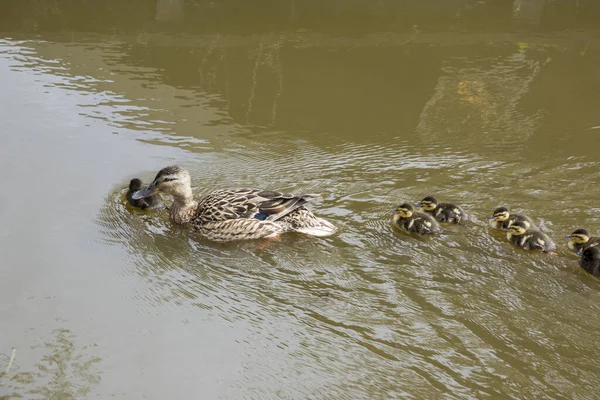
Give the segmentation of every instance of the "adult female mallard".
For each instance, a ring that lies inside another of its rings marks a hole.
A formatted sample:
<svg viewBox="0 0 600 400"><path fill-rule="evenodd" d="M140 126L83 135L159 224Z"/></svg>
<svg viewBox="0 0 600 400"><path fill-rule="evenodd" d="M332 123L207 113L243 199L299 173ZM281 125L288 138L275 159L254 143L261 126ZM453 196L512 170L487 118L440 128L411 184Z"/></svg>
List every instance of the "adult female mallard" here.
<svg viewBox="0 0 600 400"><path fill-rule="evenodd" d="M439 203L435 197L427 196L415 205L422 208L427 213L431 215L439 221L444 222L460 223L462 221L468 221L469 219L468 215L461 207L451 203Z"/></svg>
<svg viewBox="0 0 600 400"><path fill-rule="evenodd" d="M216 190L197 201L193 199L190 175L185 168L178 165L166 167L159 171L154 180L146 189L136 192L132 197L136 199L146 198L160 192L172 195L174 200L170 208L170 217L176 224L190 224L203 236L210 240L223 242L227 241L276 237L285 232L298 232L316 236L328 236L336 232L336 227L324 219L316 217L305 205L319 196L311 194L294 195L268 190L248 188L237 188Z"/></svg>
<svg viewBox="0 0 600 400"><path fill-rule="evenodd" d="M573 233L565 238L569 239L567 244L568 248L576 252L579 252L589 247L600 246L600 237L596 237L590 236L589 232L586 229L580 228L572 232Z"/></svg>
<svg viewBox="0 0 600 400"><path fill-rule="evenodd" d="M439 233L443 232L438 223L433 217L428 214L416 212L410 203L403 203L394 210L392 220L395 225L399 228L412 233L426 234Z"/></svg>
<svg viewBox="0 0 600 400"><path fill-rule="evenodd" d="M544 233L538 230L530 229L528 223L524 221L516 221L508 228L507 239L512 243L526 250L540 250L545 253L551 253L557 248L556 244Z"/></svg>

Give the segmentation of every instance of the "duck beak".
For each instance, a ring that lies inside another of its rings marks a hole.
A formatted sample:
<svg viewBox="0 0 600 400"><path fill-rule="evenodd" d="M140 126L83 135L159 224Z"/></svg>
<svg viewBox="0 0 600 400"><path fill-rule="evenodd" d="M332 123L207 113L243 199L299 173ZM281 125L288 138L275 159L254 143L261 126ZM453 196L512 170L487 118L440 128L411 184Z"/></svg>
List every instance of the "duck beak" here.
<svg viewBox="0 0 600 400"><path fill-rule="evenodd" d="M132 194L132 199L136 200L145 198L149 197L153 195L157 192L155 186L154 182L147 187L147 188L140 190L139 190Z"/></svg>
<svg viewBox="0 0 600 400"><path fill-rule="evenodd" d="M492 216L488 218L488 221L494 220L495 218L496 217Z"/></svg>
<svg viewBox="0 0 600 400"><path fill-rule="evenodd" d="M579 251L577 252L576 253L577 256L582 256L583 255L583 251Z"/></svg>
<svg viewBox="0 0 600 400"><path fill-rule="evenodd" d="M572 239L572 237L570 234L569 236L565 236L565 239Z"/></svg>
<svg viewBox="0 0 600 400"><path fill-rule="evenodd" d="M415 206L420 207L422 206L422 203L421 202L417 202L416 204L415 202Z"/></svg>

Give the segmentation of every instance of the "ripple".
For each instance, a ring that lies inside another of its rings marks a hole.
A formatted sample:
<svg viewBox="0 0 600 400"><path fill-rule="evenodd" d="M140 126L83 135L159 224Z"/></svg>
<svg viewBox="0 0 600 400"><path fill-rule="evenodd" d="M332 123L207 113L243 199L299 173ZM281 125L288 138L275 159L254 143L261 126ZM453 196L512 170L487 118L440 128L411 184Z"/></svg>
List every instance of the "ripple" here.
<svg viewBox="0 0 600 400"><path fill-rule="evenodd" d="M208 311L207 315L233 324L241 320L248 331L242 365L245 381L236 384L259 397L278 389L292 397L364 398L369 397L413 398L430 397L585 397L585 389L599 386L596 364L600 283L579 270L576 258L562 247L557 257L525 252L507 243L504 232L491 231L484 220L500 203L531 215L556 240L580 225L598 231L595 183L600 177L598 160L587 157L528 159L531 134L540 129L543 111L525 112L519 105L529 93L541 62L518 55L444 60L441 72L412 132L392 127L385 133L366 132L348 141L342 132L267 130L236 123L217 104L219 95L163 83L157 69L124 64L122 44L91 45L78 61L100 54L108 72L92 76L74 62L39 55L51 45L37 41L0 43L0 54L11 56L12 68L45 77L46 88L80 92L88 99L78 102L76 111L116 127L145 132L137 138L153 145L170 145L190 151L189 169L198 195L225 186L250 186L323 194L312 208L341 228L337 236L321 239L289 234L263 248L263 242L216 244L198 238L192 231L172 224L165 213L145 212L127 206L122 186L109 192L87 237L98 238L127 261L120 266L106 265L106 273L116 275L130 285L120 297L134 299L140 313ZM399 232L390 225L390 211L401 201L416 201L426 195L436 195L440 200L457 202L476 217L474 222L444 227L444 234L425 238ZM159 100L172 97L168 107ZM251 120L257 112L246 112Z"/></svg>
<svg viewBox="0 0 600 400"><path fill-rule="evenodd" d="M577 373L585 372L592 361L595 321L582 322L578 316L599 308L588 299L582 303L580 292L589 292L586 281L578 281L576 263L567 252L555 258L523 251L506 242L505 233L491 230L482 222L499 200L482 195L498 185L498 181L529 168L501 162L485 166L475 157L447 157L441 162L462 164L460 180L482 171L494 172L477 176L476 187L439 186L439 197L456 199L479 220L459 225L445 225L445 234L424 238L399 232L390 225L390 211L399 200L413 201L426 194L432 184L400 176L401 188L395 180L377 185L378 168L369 169L368 164L382 164L381 153L359 145L355 150L363 155L357 162L363 172L356 191L347 190L352 176L307 165L301 176L319 174L319 183L287 184L289 190L314 192L322 182L329 192L315 207L316 212L340 226L340 233L326 240L287 234L261 252L257 243L212 244L199 239L185 229L172 225L166 216L129 209L120 188L110 195L99 218L107 243L125 248L134 268L121 274L138 274L148 281L149 288L135 295L150 305L169 303L173 307L201 307L228 321L244 319L257 329L265 329L265 322L289 316L303 327L284 343L297 340L307 345L295 348L294 353L300 360L313 359L315 369L342 376L358 359L374 368L372 374L383 380L382 364L402 370L398 375L416 380L411 387L470 395L476 393L495 396L516 390L503 386L508 376L518 389L548 397L563 397L570 387L569 380L549 378L572 376L574 364L560 361L569 352L582 360ZM276 164L273 159L237 149L234 154L228 153L220 160L221 175L209 161L189 166L194 182L201 185L200 194L216 187L245 183L278 182L259 173L273 170ZM531 203L541 194L522 197L518 205L525 209L536 208L538 218L553 208L552 200ZM294 166L308 162L302 153L278 172L300 177ZM350 154L333 154L328 158L354 160L354 145L345 147ZM299 141L308 154L325 152ZM409 173L429 169L416 162ZM345 348L354 348L355 358L344 357ZM561 168L547 168L545 174L562 173ZM561 222L551 225L552 232L563 229ZM549 189L539 184L543 199ZM279 330L273 342L281 343ZM207 187L206 175L214 178ZM574 171L566 179L577 179ZM570 333L575 325L580 333ZM509 195L503 198L512 206Z"/></svg>

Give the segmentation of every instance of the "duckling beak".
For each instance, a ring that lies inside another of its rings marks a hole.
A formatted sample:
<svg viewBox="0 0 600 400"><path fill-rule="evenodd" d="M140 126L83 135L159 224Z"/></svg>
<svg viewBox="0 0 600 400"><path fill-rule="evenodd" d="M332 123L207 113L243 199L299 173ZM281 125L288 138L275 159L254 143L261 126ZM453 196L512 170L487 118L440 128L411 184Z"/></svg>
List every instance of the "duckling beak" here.
<svg viewBox="0 0 600 400"><path fill-rule="evenodd" d="M154 182L151 184L146 188L145 189L139 190L134 193L133 193L131 197L136 200L146 198L151 196L156 193L156 189L154 183Z"/></svg>
<svg viewBox="0 0 600 400"><path fill-rule="evenodd" d="M579 251L577 252L576 253L577 256L582 256L583 255L583 251Z"/></svg>
<svg viewBox="0 0 600 400"><path fill-rule="evenodd" d="M490 217L486 220L490 221L495 219L495 217L493 216Z"/></svg>
<svg viewBox="0 0 600 400"><path fill-rule="evenodd" d="M573 238L571 237L573 236L569 235L564 237L565 239L569 239L569 240Z"/></svg>
<svg viewBox="0 0 600 400"><path fill-rule="evenodd" d="M415 204L416 207L421 207L422 205L422 203L420 202L418 202L416 203Z"/></svg>

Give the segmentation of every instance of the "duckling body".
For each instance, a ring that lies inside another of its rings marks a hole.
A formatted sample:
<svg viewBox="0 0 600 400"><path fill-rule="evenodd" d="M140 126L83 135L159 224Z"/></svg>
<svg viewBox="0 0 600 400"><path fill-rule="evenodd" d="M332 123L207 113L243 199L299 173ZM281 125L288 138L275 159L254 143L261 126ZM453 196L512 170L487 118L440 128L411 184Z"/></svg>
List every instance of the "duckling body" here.
<svg viewBox="0 0 600 400"><path fill-rule="evenodd" d="M170 210L170 217L175 223L190 225L203 236L210 240L223 242L228 241L267 238L276 237L285 232L298 232L316 236L327 236L336 232L336 227L324 219L316 217L305 205L319 196L310 194L296 195L267 190L250 188L237 188L216 190L197 201L193 199L190 174L182 166L171 166L162 169L148 188L133 194L133 198L144 198L159 192L163 192L172 195L174 200Z"/></svg>
<svg viewBox="0 0 600 400"><path fill-rule="evenodd" d="M509 231L507 234L507 239L512 243L526 250L540 250L546 253L556 250L557 246L547 235L538 230L529 229L529 225L524 221L516 221L509 227Z"/></svg>
<svg viewBox="0 0 600 400"><path fill-rule="evenodd" d="M397 227L411 233L427 234L442 233L442 230L438 223L431 215L423 213L415 212L412 206L408 203L404 203L394 210L392 221Z"/></svg>
<svg viewBox="0 0 600 400"><path fill-rule="evenodd" d="M589 232L585 229L581 228L577 229L570 235L566 238L570 239L567 244L568 248L576 252L582 251L589 247L594 247L600 245L600 237L596 237L590 236Z"/></svg>
<svg viewBox="0 0 600 400"><path fill-rule="evenodd" d="M142 189L142 183L140 179L135 178L130 181L129 189L126 194L126 198L131 206L140 208L143 210L149 209L150 210L159 210L167 208L159 194L140 199L133 199L132 197L134 193Z"/></svg>
<svg viewBox="0 0 600 400"><path fill-rule="evenodd" d="M537 227L530 218L524 215L520 214L511 214L506 207L497 207L494 211L492 216L487 220L490 226L495 229L503 230L507 230L516 222L522 222L528 225L528 228L536 230L538 229Z"/></svg>
<svg viewBox="0 0 600 400"><path fill-rule="evenodd" d="M600 277L600 248L596 247L589 247L584 250L579 262L580 266L589 273L597 277Z"/></svg>
<svg viewBox="0 0 600 400"><path fill-rule="evenodd" d="M423 199L417 206L422 207L425 212L433 216L437 220L441 222L446 222L459 223L462 221L467 221L470 219L466 212L461 207L451 203L439 203L435 197L429 196Z"/></svg>

